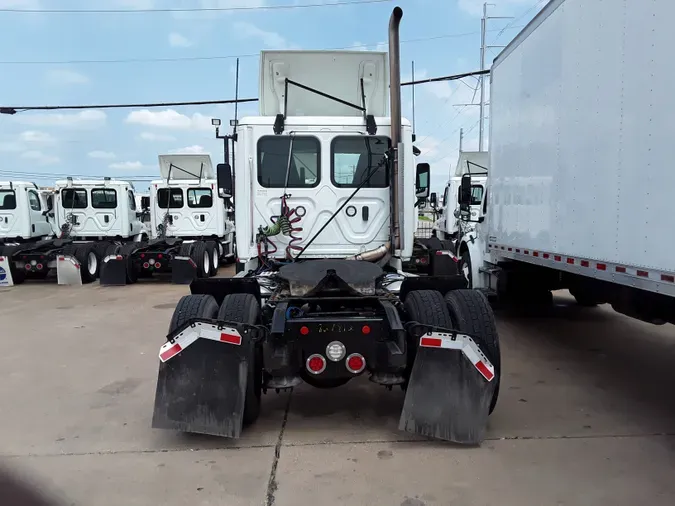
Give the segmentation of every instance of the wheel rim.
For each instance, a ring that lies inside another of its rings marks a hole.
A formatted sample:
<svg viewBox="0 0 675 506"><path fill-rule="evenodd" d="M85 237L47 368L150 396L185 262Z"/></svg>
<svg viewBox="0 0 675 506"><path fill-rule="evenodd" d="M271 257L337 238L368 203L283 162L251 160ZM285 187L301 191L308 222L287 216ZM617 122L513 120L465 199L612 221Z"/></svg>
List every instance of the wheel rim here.
<svg viewBox="0 0 675 506"><path fill-rule="evenodd" d="M471 275L469 267L467 263L463 262L461 267L462 273L464 276L467 282L469 287L471 286Z"/></svg>
<svg viewBox="0 0 675 506"><path fill-rule="evenodd" d="M98 265L98 260L95 253L93 252L89 252L87 260L87 268L90 275L95 275L97 271Z"/></svg>
<svg viewBox="0 0 675 506"><path fill-rule="evenodd" d="M208 274L210 271L210 257L207 250L206 252L205 250L203 257L203 269L205 274Z"/></svg>

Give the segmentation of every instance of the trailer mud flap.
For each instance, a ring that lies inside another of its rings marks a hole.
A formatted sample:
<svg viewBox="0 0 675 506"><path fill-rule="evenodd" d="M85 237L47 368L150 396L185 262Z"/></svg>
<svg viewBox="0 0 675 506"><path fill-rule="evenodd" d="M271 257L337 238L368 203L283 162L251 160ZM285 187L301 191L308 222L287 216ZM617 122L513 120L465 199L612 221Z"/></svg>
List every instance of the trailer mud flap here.
<svg viewBox="0 0 675 506"><path fill-rule="evenodd" d="M176 256L171 260L172 279L172 283L177 284L190 284L196 277L197 272L195 263L190 257L182 256Z"/></svg>
<svg viewBox="0 0 675 506"><path fill-rule="evenodd" d="M5 256L0 256L0 287L6 287L13 286L14 284L10 266L10 261L9 257Z"/></svg>
<svg viewBox="0 0 675 506"><path fill-rule="evenodd" d="M57 276L57 281L59 285L82 285L82 277L80 271L82 267L78 261L72 255L58 255L56 264Z"/></svg>
<svg viewBox="0 0 675 506"><path fill-rule="evenodd" d="M160 350L160 363L152 423L153 428L167 429L235 438L239 438L242 428L249 369L256 335L263 331L256 327L243 324L232 324L234 328L212 323L196 322L174 332L174 338L169 340Z"/></svg>
<svg viewBox="0 0 675 506"><path fill-rule="evenodd" d="M470 336L453 332L428 332L419 337L419 344L408 385L399 424L399 430L421 435L468 445L479 445L484 438L490 406L496 384L494 367Z"/></svg>
<svg viewBox="0 0 675 506"><path fill-rule="evenodd" d="M123 286L127 284L127 263L122 255L109 255L103 259L100 271L100 284L106 286Z"/></svg>

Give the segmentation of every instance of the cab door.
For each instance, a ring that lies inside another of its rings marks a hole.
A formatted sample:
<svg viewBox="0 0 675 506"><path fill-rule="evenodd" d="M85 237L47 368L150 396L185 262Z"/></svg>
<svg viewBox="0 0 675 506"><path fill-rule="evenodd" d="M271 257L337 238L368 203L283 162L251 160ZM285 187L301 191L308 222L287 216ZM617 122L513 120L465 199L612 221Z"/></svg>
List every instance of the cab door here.
<svg viewBox="0 0 675 506"><path fill-rule="evenodd" d="M27 189L27 195L30 223L31 232L33 236L40 237L50 235L52 231L51 226L43 213L45 210L43 200L37 191L32 189Z"/></svg>

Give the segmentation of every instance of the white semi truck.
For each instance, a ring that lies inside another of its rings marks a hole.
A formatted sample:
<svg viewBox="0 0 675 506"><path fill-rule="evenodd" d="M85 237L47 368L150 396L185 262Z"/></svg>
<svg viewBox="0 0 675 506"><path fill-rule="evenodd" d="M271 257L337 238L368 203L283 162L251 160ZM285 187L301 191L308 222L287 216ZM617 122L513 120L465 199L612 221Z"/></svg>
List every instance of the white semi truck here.
<svg viewBox="0 0 675 506"><path fill-rule="evenodd" d="M428 197L429 164L414 165L411 125L401 118L399 43L398 27L403 11L395 7L389 23L389 70L386 53L370 52L296 51L262 52L260 60L260 115L240 119L236 132L236 224L239 273L233 278L196 279L175 309L166 341L159 350L159 369L152 426L157 428L239 437L243 425L253 423L260 413L262 392L292 388L304 382L318 388L336 388L361 375L389 389L397 385L407 390L399 424L401 430L469 444L479 443L484 436L487 419L497 400L500 370L498 338L491 308L481 292L466 289L466 281L455 269L451 276L415 276L402 268L414 253L417 199ZM231 168L224 164L218 169L218 187L231 194Z"/></svg>
<svg viewBox="0 0 675 506"><path fill-rule="evenodd" d="M56 182L53 191L42 191L32 182L0 182L0 285L8 286L21 283L27 278L44 278L52 268L56 270L59 284L89 283L97 279L101 259L110 245L138 242L146 238L136 207L133 185L128 182L109 179L99 180L75 180L70 178Z"/></svg>
<svg viewBox="0 0 675 506"><path fill-rule="evenodd" d="M147 209L144 209L144 216L150 215L151 240L138 244L109 249L104 258L101 275L101 285L122 285L136 282L138 278L151 276L155 273L170 272L174 283L188 284L196 277L208 277L216 275L221 261L233 261L236 253L234 224L232 220L234 212L228 195L219 193L215 171L209 155L203 154L159 155L160 179L151 182Z"/></svg>
<svg viewBox="0 0 675 506"><path fill-rule="evenodd" d="M675 323L675 236L672 232L672 192L675 187L675 173L670 166L675 156L675 146L670 137L675 106L675 66L668 64L672 54L672 20L675 15L675 3L670 0L624 0L611 5L593 0L551 0L494 61L491 72L490 158L485 210L462 239L459 251L464 269L473 287L491 291L506 300L526 304L550 300L550 290L568 288L581 306L608 303L619 313L657 324ZM462 208L468 220L470 176L464 176Z"/></svg>

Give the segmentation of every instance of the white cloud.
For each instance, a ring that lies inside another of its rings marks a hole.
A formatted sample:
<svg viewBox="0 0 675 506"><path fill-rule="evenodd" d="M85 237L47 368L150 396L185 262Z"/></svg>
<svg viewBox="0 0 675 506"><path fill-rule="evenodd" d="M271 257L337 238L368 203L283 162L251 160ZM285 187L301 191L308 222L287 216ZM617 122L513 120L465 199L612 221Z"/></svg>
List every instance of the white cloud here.
<svg viewBox="0 0 675 506"><path fill-rule="evenodd" d="M60 160L57 156L51 155L46 154L40 151L35 150L31 150L25 152L20 155L22 159L23 158L31 161L37 164L42 165L49 165L54 164L59 162Z"/></svg>
<svg viewBox="0 0 675 506"><path fill-rule="evenodd" d="M89 152L87 156L91 158L98 159L113 159L116 157L115 153L98 150L94 150L94 151Z"/></svg>
<svg viewBox="0 0 675 506"><path fill-rule="evenodd" d="M32 131L25 131L20 134L19 138L22 142L29 143L54 144L56 140L51 134L44 132L30 130Z"/></svg>
<svg viewBox="0 0 675 506"><path fill-rule="evenodd" d="M168 38L170 46L175 47L180 47L184 48L192 46L192 42L178 32L173 32L169 34Z"/></svg>
<svg viewBox="0 0 675 506"><path fill-rule="evenodd" d="M241 21L233 23L233 34L243 39L252 38L260 39L267 48L280 49L287 48L288 46L286 39L276 32L268 31L262 29L251 23Z"/></svg>
<svg viewBox="0 0 675 506"><path fill-rule="evenodd" d="M110 169L119 170L139 170L145 168L145 165L138 161L127 161L123 162L118 162L110 164L109 167Z"/></svg>
<svg viewBox="0 0 675 506"><path fill-rule="evenodd" d="M161 111L151 111L147 109L142 110L133 111L127 116L126 121L128 123L175 129L190 130L209 130L213 128L211 124L211 118L195 112L191 117L180 113L173 109L169 109Z"/></svg>
<svg viewBox="0 0 675 506"><path fill-rule="evenodd" d="M154 142L172 142L176 140L176 138L170 135L163 134L159 134L152 132L143 132L139 134L139 138L142 140Z"/></svg>
<svg viewBox="0 0 675 506"><path fill-rule="evenodd" d="M207 153L204 147L199 145L194 145L169 151L170 154L202 154Z"/></svg>
<svg viewBox="0 0 675 506"><path fill-rule="evenodd" d="M71 70L63 69L55 69L47 72L47 79L49 83L56 85L81 85L88 84L91 80L85 75Z"/></svg>
<svg viewBox="0 0 675 506"><path fill-rule="evenodd" d="M22 124L47 127L51 126L58 127L70 127L74 128L83 127L90 128L103 125L107 117L104 112L96 110L87 110L75 113L38 113L34 114L28 113L21 113L11 118Z"/></svg>

